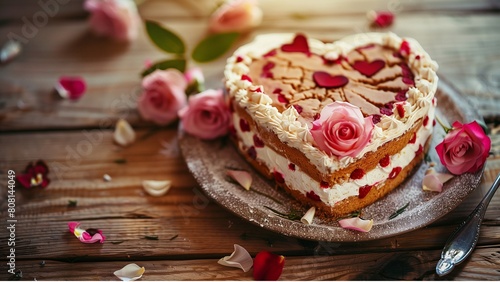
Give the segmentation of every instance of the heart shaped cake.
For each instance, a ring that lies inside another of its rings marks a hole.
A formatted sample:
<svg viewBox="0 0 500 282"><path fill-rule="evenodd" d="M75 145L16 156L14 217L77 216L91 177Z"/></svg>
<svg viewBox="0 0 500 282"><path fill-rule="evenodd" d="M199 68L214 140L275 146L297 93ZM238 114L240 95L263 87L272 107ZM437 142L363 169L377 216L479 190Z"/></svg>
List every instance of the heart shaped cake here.
<svg viewBox="0 0 500 282"><path fill-rule="evenodd" d="M329 216L342 216L375 202L397 187L423 158L428 146L433 127L436 102L435 95L438 79L436 73L437 65L414 39L403 39L392 33L364 33L328 43L308 38L301 34L272 34L258 36L253 42L241 47L228 59L225 71L225 83L230 99L234 126L232 130L233 139L240 153L262 174L274 179L278 186L282 187L305 205L315 206Z"/></svg>

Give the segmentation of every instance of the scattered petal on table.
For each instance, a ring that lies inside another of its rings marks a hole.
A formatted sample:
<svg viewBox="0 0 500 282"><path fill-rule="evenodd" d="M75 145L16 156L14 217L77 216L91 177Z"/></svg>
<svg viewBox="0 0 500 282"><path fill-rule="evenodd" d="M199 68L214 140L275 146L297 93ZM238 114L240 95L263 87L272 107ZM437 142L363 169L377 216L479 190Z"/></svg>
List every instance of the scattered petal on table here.
<svg viewBox="0 0 500 282"><path fill-rule="evenodd" d="M285 257L281 255L277 255L266 251L262 251L256 255L254 261L253 276L254 280L260 280L275 281L279 279L283 270L285 262Z"/></svg>
<svg viewBox="0 0 500 282"><path fill-rule="evenodd" d="M80 228L80 223L78 222L68 222L68 227L70 232L74 234L82 243L93 243L98 242L103 243L105 239L105 237L100 229L96 229L92 228L85 230Z"/></svg>
<svg viewBox="0 0 500 282"><path fill-rule="evenodd" d="M169 180L160 181L156 180L145 180L141 183L144 189L149 195L157 197L161 196L167 193L171 187L171 181Z"/></svg>
<svg viewBox="0 0 500 282"><path fill-rule="evenodd" d="M116 125L114 133L114 139L116 143L122 146L127 146L135 142L136 135L134 130L133 129L127 121L123 119L119 119Z"/></svg>
<svg viewBox="0 0 500 282"><path fill-rule="evenodd" d="M252 268L253 264L253 260L248 251L239 245L238 244L234 244L234 251L230 256L226 256L222 258L217 262L220 264L226 266L240 268L245 272L246 272Z"/></svg>
<svg viewBox="0 0 500 282"><path fill-rule="evenodd" d="M55 85L55 89L59 95L63 98L72 100L76 100L80 98L85 93L86 89L86 85L85 80L81 77L77 77L61 76L57 84Z"/></svg>
<svg viewBox="0 0 500 282"><path fill-rule="evenodd" d="M340 226L345 229L348 229L363 232L369 232L371 229L373 225L373 220L365 220L358 217L354 217L352 218L348 218L340 220L339 221Z"/></svg>
<svg viewBox="0 0 500 282"><path fill-rule="evenodd" d="M36 163L30 162L25 169L24 173L20 174L16 176L16 180L25 188L35 188L37 187L44 188L48 186L51 180L48 177L49 169L46 163L39 159Z"/></svg>
<svg viewBox="0 0 500 282"><path fill-rule="evenodd" d="M301 222L305 224L311 224L313 221L315 214L316 209L313 205L305 214L301 219Z"/></svg>
<svg viewBox="0 0 500 282"><path fill-rule="evenodd" d="M141 278L145 271L145 267L141 267L134 263L132 263L125 266L121 269L114 272L114 275L118 277L120 280L125 281L134 281Z"/></svg>
<svg viewBox="0 0 500 282"><path fill-rule="evenodd" d="M366 14L369 20L371 25L375 27L385 28L391 26L394 20L394 15L392 12L388 11L370 11Z"/></svg>
<svg viewBox="0 0 500 282"><path fill-rule="evenodd" d="M17 56L18 56L22 49L21 43L17 41L10 39L12 40L7 41L2 47L0 51L0 61L1 63L5 63L13 59Z"/></svg>
<svg viewBox="0 0 500 282"><path fill-rule="evenodd" d="M227 170L226 173L229 176L234 180L236 181L243 187L247 190L251 190L250 189L252 182L252 177L250 173L246 171L238 170Z"/></svg>
<svg viewBox="0 0 500 282"><path fill-rule="evenodd" d="M429 168L431 169L428 169L425 176L424 175L422 186L423 186L423 190L427 191L442 192L442 188L444 183L445 183L452 178L453 178L453 175L445 173L439 173L434 170L434 168Z"/></svg>

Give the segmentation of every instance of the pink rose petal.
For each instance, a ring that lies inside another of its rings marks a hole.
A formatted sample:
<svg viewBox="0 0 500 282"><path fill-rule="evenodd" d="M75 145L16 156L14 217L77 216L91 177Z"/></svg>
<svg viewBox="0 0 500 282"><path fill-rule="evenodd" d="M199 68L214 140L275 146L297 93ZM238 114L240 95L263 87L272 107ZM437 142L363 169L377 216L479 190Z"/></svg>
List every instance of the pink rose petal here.
<svg viewBox="0 0 500 282"><path fill-rule="evenodd" d="M85 80L81 77L77 77L61 76L58 82L55 86L57 93L63 98L73 100L77 100L84 95L86 89L86 85Z"/></svg>
<svg viewBox="0 0 500 282"><path fill-rule="evenodd" d="M251 190L250 189L252 182L252 178L251 174L246 171L238 170L227 170L226 173L227 175L237 182L243 187L247 190Z"/></svg>
<svg viewBox="0 0 500 282"><path fill-rule="evenodd" d="M352 217L354 218L349 218L343 219L338 221L341 227L345 229L348 229L363 232L369 232L371 229L373 225L373 219L369 220L365 220L358 217Z"/></svg>
<svg viewBox="0 0 500 282"><path fill-rule="evenodd" d="M453 175L445 173L439 173L434 170L435 169L430 169L426 174L423 179L423 190L428 191L442 192L442 188L444 183L445 183L452 178L453 178Z"/></svg>

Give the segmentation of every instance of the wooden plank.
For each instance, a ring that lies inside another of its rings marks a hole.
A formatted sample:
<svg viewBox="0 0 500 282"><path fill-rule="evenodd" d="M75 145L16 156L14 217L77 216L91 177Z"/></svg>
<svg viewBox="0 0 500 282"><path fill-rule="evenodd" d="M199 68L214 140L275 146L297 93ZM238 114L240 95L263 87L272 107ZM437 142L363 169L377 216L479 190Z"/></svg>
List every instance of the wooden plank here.
<svg viewBox="0 0 500 282"><path fill-rule="evenodd" d="M394 237L368 242L338 244L311 242L283 236L260 228L236 217L210 201L199 191L182 158L176 148L176 129L156 131L153 135L146 130L138 130L138 141L128 148L122 148L112 143L112 131L82 131L4 134L0 136L0 155L5 156L0 162L0 168L2 172L12 169L19 173L30 160L44 159L50 167L51 184L46 190L24 190L19 187L16 191L16 218L19 222L16 227L17 253L20 259L53 259L69 261L83 261L119 259L152 259L161 257L171 259L194 257L220 256L229 251L234 243L242 244L253 254L264 248L291 254L312 254L316 253L333 254L380 251L440 249L449 235L478 202L484 192L482 188L477 190L450 215L426 228ZM500 193L492 201L485 220L479 242L481 246L500 244ZM83 245L66 230L68 221L81 221L85 228L101 228L109 239L105 244ZM147 179L170 179L174 183L171 191L165 196L157 198L147 196L142 189L141 182ZM7 208L6 193L2 193L0 216L5 219ZM168 155L160 154L163 149L162 143L167 143L171 149ZM78 200L78 207L68 207L68 200ZM108 173L112 178L112 182L105 182L101 177ZM157 235L159 240L145 240L145 235ZM1 173L0 180L3 184L7 181L6 173ZM500 160L492 158L488 165L496 164L496 169ZM6 245L0 245L0 254L8 251ZM116 160L127 160L124 164L113 162ZM1 234L1 238L6 239L7 234Z"/></svg>
<svg viewBox="0 0 500 282"><path fill-rule="evenodd" d="M83 21L50 23L39 31L24 47L23 53L11 63L0 68L0 131L81 128L100 128L102 123L113 122L122 116L135 126L152 126L141 120L136 110L135 102L141 91L139 73L147 59L155 60L168 57L153 46L142 31L138 40L129 45L125 45L98 38L89 33L87 23ZM497 32L500 28L500 23L496 14L466 14L454 15L430 14L406 14L398 19L392 30L401 35L417 38L440 65L440 74L464 93L475 107L488 118L494 120L500 111L500 87L496 78L500 71L497 63L500 57L500 39ZM278 21L269 18L253 33L246 36L240 43L248 42L256 34L275 32L307 32L310 36L328 40L333 40L352 33L368 31L365 16L341 16L332 18L327 16L302 20L287 19ZM81 75L88 81L88 93L78 103L59 99L53 91L53 86L60 75ZM180 34L191 48L205 33L206 21L169 19L161 21ZM222 86L221 80L225 58L201 66L207 78L209 88L218 88ZM0 38L5 38L10 31L18 29L21 25L8 25L0 28Z"/></svg>
<svg viewBox="0 0 500 282"><path fill-rule="evenodd" d="M286 256L284 268L280 280L440 280L444 279L436 275L434 269L439 257L439 250L427 251L399 252L387 253L381 252L362 254L305 257L301 256L294 257ZM140 266L144 266L146 270L141 280L147 281L152 280L160 281L171 280L252 280L252 270L245 273L241 270L222 266L217 264L218 256L210 259L137 261L133 260L123 261L68 263L49 260L44 260L44 266L41 266L42 260L27 260L17 261L16 265L23 273L23 280L117 280L112 273L129 263L136 263ZM500 247L478 248L466 263L458 266L456 270L443 278L454 280L497 280L499 276L500 262L498 258L500 254ZM10 277L2 272L3 281Z"/></svg>

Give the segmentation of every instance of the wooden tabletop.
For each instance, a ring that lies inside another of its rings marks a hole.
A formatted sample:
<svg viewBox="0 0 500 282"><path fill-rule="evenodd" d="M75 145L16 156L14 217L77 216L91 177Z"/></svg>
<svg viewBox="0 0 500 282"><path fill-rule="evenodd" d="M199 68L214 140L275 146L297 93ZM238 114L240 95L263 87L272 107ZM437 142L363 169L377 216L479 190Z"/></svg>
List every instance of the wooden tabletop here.
<svg viewBox="0 0 500 282"><path fill-rule="evenodd" d="M22 53L10 63L0 66L0 180L1 186L0 280L10 279L6 262L11 250L7 243L10 234L6 230L8 216L7 185L9 169L19 175L30 161L43 160L49 165L51 183L47 188L27 190L15 187L15 263L25 280L117 280L113 272L132 262L147 268L142 280L252 280L252 273L218 265L217 260L233 252L233 244L241 244L253 256L264 249L285 256L286 261L281 280L387 280L391 279L500 280L500 193L493 198L483 222L477 247L470 258L449 275L442 277L435 275L435 267L446 239L477 204L500 171L500 32L499 1L370 1L366 0L312 1L261 0L264 22L238 44L248 42L257 34L277 32L301 32L323 40L334 40L346 35L370 30L366 18L366 11L396 9L396 21L390 30L400 35L416 38L439 65L439 75L453 85L484 118L492 131L491 136L496 154L488 159L481 184L460 206L433 224L412 232L373 241L353 243L332 243L308 241L281 235L256 226L232 214L203 195L177 147L177 124L161 128L140 119L134 102L140 90L140 73L146 60L157 60L167 56L152 45L142 29L137 40L127 45L96 37L89 32L88 16L82 8L82 1L59 1L58 11L24 43ZM156 20L180 34L190 48L205 35L208 16L216 1L146 0L139 7L142 18ZM21 34L24 24L42 10L37 1L4 0L0 6L0 44L5 43L10 32ZM81 75L88 83L87 94L77 102L61 99L53 92L53 86L60 75ZM82 244L68 230L68 221L80 221L85 228L101 228L108 239L103 244ZM138 141L126 148L116 145L111 137L118 118L125 118L137 131ZM210 88L222 88L223 65L227 56L216 61L201 65ZM166 196L154 197L145 194L141 181L171 179L173 186ZM103 181L104 173L112 177L111 181ZM69 207L68 201L78 201L75 207Z"/></svg>

